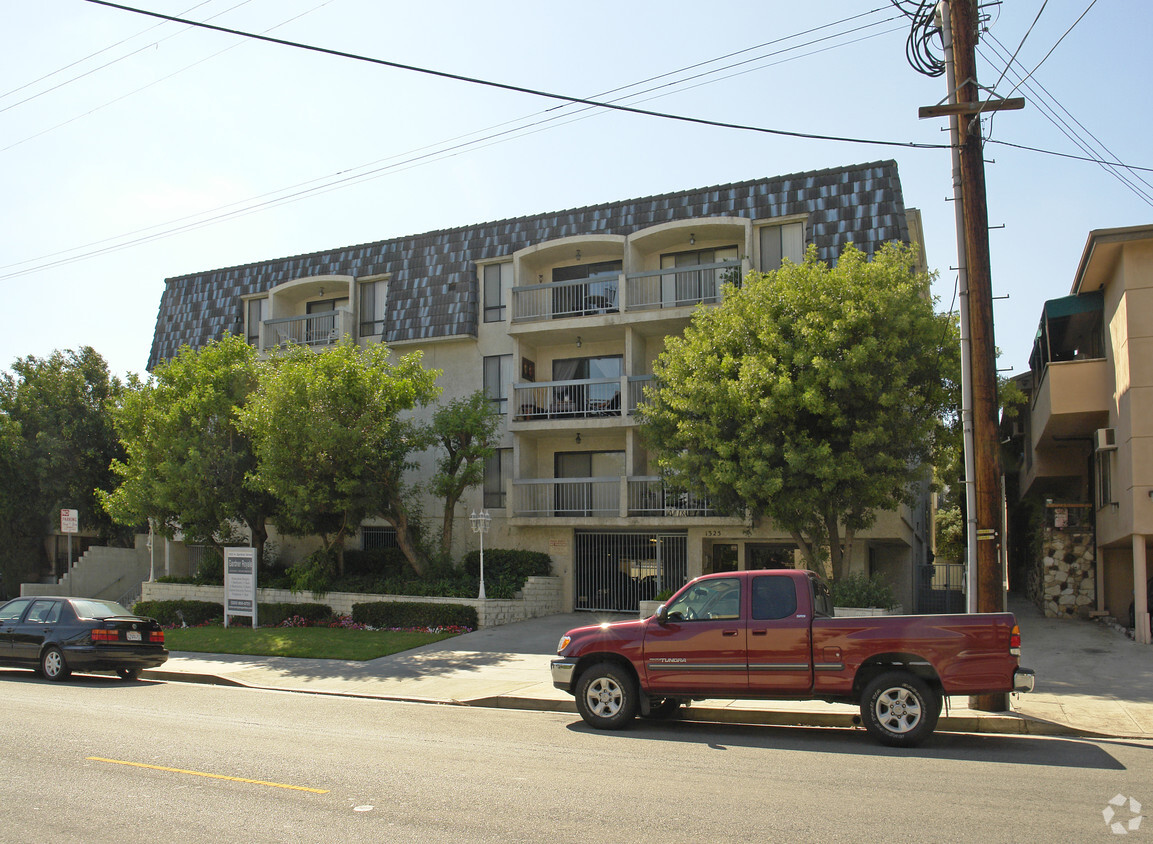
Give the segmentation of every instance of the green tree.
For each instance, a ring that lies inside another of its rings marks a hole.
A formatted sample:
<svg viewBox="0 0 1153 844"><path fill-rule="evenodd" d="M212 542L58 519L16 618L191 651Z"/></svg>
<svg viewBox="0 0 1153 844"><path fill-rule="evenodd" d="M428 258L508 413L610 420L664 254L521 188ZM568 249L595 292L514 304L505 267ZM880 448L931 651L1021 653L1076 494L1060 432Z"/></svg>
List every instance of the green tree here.
<svg viewBox="0 0 1153 844"><path fill-rule="evenodd" d="M403 475L411 465L410 455L430 445L428 432L406 413L435 399L438 392L435 381L440 372L423 370L419 351L391 363L387 346L377 343L365 349L346 342L318 354L304 347L291 347L272 361L251 401L241 412L242 426L253 439L258 462L251 479L281 501L277 524L285 533L320 536L343 574L343 542L367 516L382 516L396 527L399 547L418 574L426 569L426 556L421 549Z"/></svg>
<svg viewBox="0 0 1153 844"><path fill-rule="evenodd" d="M945 434L944 416L955 406L957 355L955 319L934 313L927 275L916 273L913 248L889 243L870 260L850 243L833 269L818 260L811 246L803 264L786 263L778 272L750 275L740 290L729 286L719 307L698 309L683 337L671 338L654 367L657 386L646 389L642 433L668 482L706 495L723 512L767 519L789 531L812 567L829 560L834 578L845 574L855 533L874 524L877 512L893 509L909 499L913 485L923 480Z"/></svg>
<svg viewBox="0 0 1153 844"><path fill-rule="evenodd" d="M465 490L483 483L485 462L495 453L500 415L484 391L478 391L466 397L455 399L437 409L433 417L431 432L441 451L431 483L432 492L444 499L444 511L440 546L442 555L446 557L450 554L455 507Z"/></svg>
<svg viewBox="0 0 1153 844"><path fill-rule="evenodd" d="M112 464L120 484L102 495L103 506L118 522L137 525L150 519L158 533L171 538L178 529L191 541L220 544L231 534L231 522L244 522L259 553L267 538L267 522L275 509L275 499L265 490L247 482L257 463L251 441L238 424L239 414L256 389L261 368L255 350L240 337L228 336L196 350L186 346L173 358L157 366L152 378L146 381L132 378L113 416L127 457Z"/></svg>
<svg viewBox="0 0 1153 844"><path fill-rule="evenodd" d="M44 543L62 508L79 509L82 524L105 541L123 541L127 538L98 505L96 490L111 483L110 462L122 454L111 419L110 404L121 394L124 385L110 373L105 360L89 346L77 350L57 351L46 358L27 357L17 360L0 378L0 418L4 419L0 432L5 492L0 498L0 532L23 549L22 553L34 552L39 562L44 562Z"/></svg>

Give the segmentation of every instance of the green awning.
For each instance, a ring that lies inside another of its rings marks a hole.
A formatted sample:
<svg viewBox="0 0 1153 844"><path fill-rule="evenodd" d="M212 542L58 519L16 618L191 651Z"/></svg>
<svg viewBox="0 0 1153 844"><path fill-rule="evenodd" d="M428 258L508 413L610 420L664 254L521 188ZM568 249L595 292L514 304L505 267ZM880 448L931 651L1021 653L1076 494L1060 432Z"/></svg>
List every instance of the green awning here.
<svg viewBox="0 0 1153 844"><path fill-rule="evenodd" d="M1044 314L1046 319L1051 319L1070 316L1081 313L1085 313L1103 310L1103 294L1100 290L1082 295L1075 295L1046 301L1044 305Z"/></svg>

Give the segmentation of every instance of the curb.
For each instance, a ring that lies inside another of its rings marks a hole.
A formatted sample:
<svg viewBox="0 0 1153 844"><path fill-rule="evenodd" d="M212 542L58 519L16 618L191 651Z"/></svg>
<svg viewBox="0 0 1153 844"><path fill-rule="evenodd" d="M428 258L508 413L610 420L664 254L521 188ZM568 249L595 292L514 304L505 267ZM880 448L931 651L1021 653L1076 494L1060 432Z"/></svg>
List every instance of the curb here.
<svg viewBox="0 0 1153 844"><path fill-rule="evenodd" d="M141 679L248 688L325 696L380 700L396 702L578 714L575 704L572 700L553 700L503 695L465 700L450 700L404 696L305 689L244 683L217 675L153 670L146 670L141 673ZM682 710L679 720L684 721L775 726L852 728L860 726L858 715L845 712L807 712L699 706L692 706ZM941 716L936 731L987 734L1075 737L1106 739L1134 738L1085 730L1028 716L992 713L988 715Z"/></svg>

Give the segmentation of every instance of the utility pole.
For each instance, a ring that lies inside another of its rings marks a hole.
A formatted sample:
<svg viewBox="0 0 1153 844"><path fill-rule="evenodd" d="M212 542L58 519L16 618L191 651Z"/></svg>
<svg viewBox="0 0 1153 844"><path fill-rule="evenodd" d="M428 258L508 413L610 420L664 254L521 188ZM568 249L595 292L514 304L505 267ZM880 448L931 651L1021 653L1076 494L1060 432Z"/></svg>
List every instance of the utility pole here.
<svg viewBox="0 0 1153 844"><path fill-rule="evenodd" d="M957 115L959 150L965 250L962 262L968 277L968 313L975 477L966 480L975 484L977 535L977 568L976 587L978 612L999 612L1004 610L1004 591L1000 547L1004 535L1001 502L1001 464L999 450L996 367L986 194L980 112L1023 107L1023 100L982 103L976 79L975 51L978 19L975 0L954 0L948 3L951 14L952 58L956 88L955 104L920 109L920 117ZM980 711L1004 711L1009 707L1006 693L972 696L970 706Z"/></svg>

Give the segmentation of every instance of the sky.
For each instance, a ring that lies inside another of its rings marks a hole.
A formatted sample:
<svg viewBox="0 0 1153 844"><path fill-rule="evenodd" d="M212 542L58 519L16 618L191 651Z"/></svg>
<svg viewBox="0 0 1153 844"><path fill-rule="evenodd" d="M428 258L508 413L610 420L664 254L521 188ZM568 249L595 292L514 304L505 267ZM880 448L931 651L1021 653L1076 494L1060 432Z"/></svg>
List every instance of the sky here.
<svg viewBox="0 0 1153 844"><path fill-rule="evenodd" d="M921 209L939 309L955 308L956 248L950 151L912 146L947 144L947 121L918 119L918 108L945 100L945 80L919 74L905 58L909 21L886 0L657 2L575 3L454 0L140 0L139 8L357 55L558 94L767 129L889 142L895 145L804 139L609 111L191 27L80 0L0 1L0 371L21 358L92 345L119 376L145 372L165 278L463 225L712 185L893 158L898 163L906 206ZM1153 76L1153 5L1146 0L1009 0L982 8L987 28L978 47L978 81L1002 96L1025 96L1027 107L986 118L986 171L997 342L1007 374L1024 371L1043 302L1067 294L1090 230L1153 223L1153 172L1120 170L1063 156L1105 155L1134 168L1153 167L1147 87Z"/></svg>

